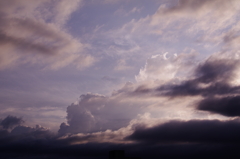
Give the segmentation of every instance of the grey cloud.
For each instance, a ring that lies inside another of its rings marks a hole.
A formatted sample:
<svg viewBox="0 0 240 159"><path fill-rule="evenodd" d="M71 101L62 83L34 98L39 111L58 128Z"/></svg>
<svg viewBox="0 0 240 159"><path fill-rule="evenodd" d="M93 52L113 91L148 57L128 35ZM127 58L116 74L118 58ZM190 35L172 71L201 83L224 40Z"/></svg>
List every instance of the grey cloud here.
<svg viewBox="0 0 240 159"><path fill-rule="evenodd" d="M38 139L50 139L56 136L55 135L54 133L53 133L49 130L45 128L38 125L34 128L26 126L18 126L13 129L10 134L10 136L15 136L19 139L32 138L37 140Z"/></svg>
<svg viewBox="0 0 240 159"><path fill-rule="evenodd" d="M115 83L119 81L119 79L114 77L107 76L103 76L101 79L105 81L109 81Z"/></svg>
<svg viewBox="0 0 240 159"><path fill-rule="evenodd" d="M36 51L40 53L47 54L51 54L49 55L56 53L56 48L51 48L52 46L49 47L45 45L41 44L34 43L29 40L18 38L10 36L8 36L0 32L0 45L10 44L19 49L23 49L25 51Z"/></svg>
<svg viewBox="0 0 240 159"><path fill-rule="evenodd" d="M62 33L61 30L56 27L52 24L48 24L42 21L39 21L35 19L27 18L22 19L18 18L6 18L2 17L4 18L0 18L2 25L0 25L0 45L1 43L3 48L5 44L11 44L13 48L14 47L17 47L17 49L21 49L28 52L35 51L36 53L47 54L51 55L52 54L58 54L62 48L63 50L65 46L70 45L71 45L71 39ZM17 34L16 30L20 31ZM22 31L25 34L21 34Z"/></svg>
<svg viewBox="0 0 240 159"><path fill-rule="evenodd" d="M197 79L199 82L206 83L217 82L215 81L223 82L227 82L231 79L234 78L234 72L237 67L239 63L239 61L238 60L218 59L215 60L214 57L210 57L209 59L198 67L196 71L196 75L199 76Z"/></svg>
<svg viewBox="0 0 240 159"><path fill-rule="evenodd" d="M148 85L144 85L138 86L132 94L135 95L169 97L171 98L189 96L202 96L204 99L197 104L196 108L199 110L209 111L214 113L218 113L222 115L229 116L238 116L240 115L238 106L239 108L238 96L240 92L240 85L235 81L239 78L238 71L240 63L237 55L229 53L222 52L211 56L206 60L199 64L194 70L193 75L186 80L180 81L175 83L171 82L157 86L154 88L148 87Z"/></svg>
<svg viewBox="0 0 240 159"><path fill-rule="evenodd" d="M132 140L141 142L158 143L214 143L223 143L221 144L230 143L239 143L240 141L239 132L240 134L240 124L239 120L226 121L212 120L191 120L189 121L170 121L161 125L150 128L141 128L136 130L133 134L126 138Z"/></svg>
<svg viewBox="0 0 240 159"><path fill-rule="evenodd" d="M82 108L77 105L71 104L67 109L67 116L68 124L71 125L67 128L69 128L69 132L73 133L82 132L89 132L91 130L95 123L95 121L94 117L91 113L91 112L84 108Z"/></svg>
<svg viewBox="0 0 240 159"><path fill-rule="evenodd" d="M4 129L6 129L13 128L13 127L21 124L25 121L22 120L22 118L14 117L16 116L9 116L11 115L8 116L4 119L1 121L1 124Z"/></svg>
<svg viewBox="0 0 240 159"><path fill-rule="evenodd" d="M220 9L221 7L221 11L232 8L232 3L234 0L227 1L221 0L186 0L179 0L177 5L169 8L164 8L162 13L165 14L169 14L185 12L198 13L196 12L200 11L204 12L204 8L211 8L216 10L217 12L219 7Z"/></svg>
<svg viewBox="0 0 240 159"><path fill-rule="evenodd" d="M178 5L168 9L166 12L175 12L185 10L191 11L195 11L203 7L205 4L210 3L216 0L194 0L196 1L188 0L179 0L178 3Z"/></svg>
<svg viewBox="0 0 240 159"><path fill-rule="evenodd" d="M189 81L185 82L180 85L161 86L156 90L160 92L158 95L168 96L170 97L189 96L196 96L200 95L205 97L208 96L221 95L234 94L239 93L240 88L239 86L233 87L228 84L222 83L214 83L209 86L208 86L205 88L198 87L198 83L194 81ZM165 90L165 93L160 93L162 92L164 92Z"/></svg>
<svg viewBox="0 0 240 159"><path fill-rule="evenodd" d="M180 84L165 84L153 89L143 85L136 88L132 83L127 83L123 88L116 91L109 98L101 95L89 93L81 96L79 102L68 106L67 111L67 123L62 123L60 127L59 134L86 132L104 131L110 128L115 130L127 125L130 120L135 118L139 114L143 113L144 107L144 103L131 102L131 100L125 103L121 102L128 99L128 95L133 101L135 97L138 100L141 95L152 96L171 97L170 98L185 96L192 96L213 97L217 95L232 95L240 93L240 86L229 84L237 77L236 72L239 65L239 60L230 58L218 58L215 54L197 66L193 75L190 79L182 82L177 82ZM220 109L218 113L226 115ZM231 105L228 109L232 109ZM209 111L215 111L209 109Z"/></svg>
<svg viewBox="0 0 240 159"><path fill-rule="evenodd" d="M2 69L20 64L20 59L25 58L25 62L31 61L31 63L39 61L36 58L48 65L52 69L57 69L71 64L75 65L78 69L82 69L91 65L95 61L92 56L82 52L85 47L85 45L68 33L64 27L65 22L70 16L72 12L76 11L78 4L82 1L76 0L66 3L63 1L53 1L49 2L45 1L41 1L31 2L31 6L28 1L19 1L1 2L0 9L1 7L0 16L0 45L3 51L1 54L0 69ZM48 10L45 8L51 5L54 6Z"/></svg>
<svg viewBox="0 0 240 159"><path fill-rule="evenodd" d="M235 49L239 47L239 44L238 46L240 39L240 33L239 29L237 29L233 27L231 31L227 32L223 37L223 43L224 43L226 48L230 50L231 49Z"/></svg>
<svg viewBox="0 0 240 159"><path fill-rule="evenodd" d="M211 98L207 98L203 100L198 104L197 108L198 110L209 111L214 113L218 113L227 116L240 116L240 96L227 96L229 97Z"/></svg>
<svg viewBox="0 0 240 159"><path fill-rule="evenodd" d="M238 60L230 59L214 59L214 57L210 57L208 60L198 66L195 71L195 77L196 78L185 81L180 84L172 85L164 85L157 88L157 91L159 91L161 95L165 95L173 97L176 96L188 96L203 95L201 96L215 95L219 94L219 95L240 93L239 92L240 87L238 86L232 86L230 83L236 76L235 72L239 65L239 61Z"/></svg>
<svg viewBox="0 0 240 159"><path fill-rule="evenodd" d="M0 137L8 135L12 136L21 135L27 135L31 134L39 137L44 135L40 135L43 134L45 132L46 132L50 133L51 132L47 129L39 125L35 125L37 126L34 128L27 126L21 125L25 122L24 121L22 118L9 115L6 118L2 119L1 120L0 124L2 127L2 129L0 129L1 133Z"/></svg>
<svg viewBox="0 0 240 159"><path fill-rule="evenodd" d="M239 37L238 34L238 33L231 31L233 32L229 32L224 36L223 41L226 43L230 43L235 39Z"/></svg>
<svg viewBox="0 0 240 159"><path fill-rule="evenodd" d="M60 159L73 158L85 158L100 159L107 158L109 150L125 150L126 156L129 157L140 157L143 159L154 158L152 159L163 158L168 158L172 159L179 158L183 158L187 159L194 158L235 158L239 157L239 121L234 121L222 122L217 120L209 121L203 120L205 121L190 121L186 122L182 121L173 121L156 127L145 129L138 129L128 138L139 142L135 143L127 143L123 144L105 143L90 142L81 144L72 144L84 140L88 140L89 136L86 136L85 138L73 136L62 138L57 138L54 136L49 137L43 136L39 138L33 137L30 132L24 136L8 136L3 139L0 137L0 155L5 156L12 159L14 155L20 158L47 158L51 159L56 158ZM150 143L159 143L157 144L148 144Z"/></svg>
<svg viewBox="0 0 240 159"><path fill-rule="evenodd" d="M78 103L72 104L67 108L67 124L63 123L60 125L59 134L70 133L74 133L104 131L108 129L115 130L128 125L129 122L139 114L144 112L144 109L140 107L145 103L134 104L131 102L124 102L125 98L125 92L120 92L125 90L127 86L126 85L123 89L118 92L113 93L113 95L108 97L103 96L98 94L92 94L90 93L81 95Z"/></svg>

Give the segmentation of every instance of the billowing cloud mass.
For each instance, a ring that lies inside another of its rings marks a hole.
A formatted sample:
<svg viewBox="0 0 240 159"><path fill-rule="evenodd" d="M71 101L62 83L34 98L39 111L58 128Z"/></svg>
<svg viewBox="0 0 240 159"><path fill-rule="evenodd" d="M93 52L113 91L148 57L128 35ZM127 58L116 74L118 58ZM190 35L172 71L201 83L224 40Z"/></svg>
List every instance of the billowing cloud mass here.
<svg viewBox="0 0 240 159"><path fill-rule="evenodd" d="M125 87L120 91L124 92L118 92L109 97L97 94L85 94L81 95L78 103L74 103L67 107L67 123L62 123L60 127L59 134L71 133L90 132L99 131L104 131L108 129L115 130L128 125L128 123L140 113L143 113L145 108L141 108L145 103L130 101L134 99L127 99L125 92L128 88L126 87L131 87L131 83L125 85Z"/></svg>
<svg viewBox="0 0 240 159"><path fill-rule="evenodd" d="M240 138L240 77L239 26L240 0L190 0L152 1L147 2L141 1L125 1L113 0L91 1L82 0L66 1L62 0L20 1L13 0L7 1L0 1L0 69L0 73L15 65L23 68L18 71L23 71L26 64L43 69L29 78L26 83L18 86L19 79L10 91L6 85L1 83L7 98L1 97L0 107L4 107L0 121L0 155L6 158L18 158L22 159L43 158L73 159L78 158L100 159L107 157L110 150L125 150L127 157L142 157L142 159L174 158L239 158ZM58 101L49 104L36 95L40 106L16 97L15 90L29 98L29 92L33 94L40 91L45 99L54 97L53 101ZM13 103L22 103L30 105L21 110L21 106L10 108ZM65 107L59 105L60 97L69 103L64 114ZM27 121L21 113L26 110L30 112ZM53 80L51 84L43 85L47 78ZM37 90L26 87L30 85L39 85ZM56 126L56 122L59 129L52 131L52 125ZM86 70L81 70L93 64L98 59L97 63ZM51 69L51 73L44 76L47 69ZM9 73L12 78L17 71ZM10 75L2 77L7 81ZM36 69L32 69L29 74L33 73ZM43 123L48 120L47 127ZM31 79L38 81L31 83ZM65 67L69 65L74 67ZM52 94L57 96L48 96Z"/></svg>

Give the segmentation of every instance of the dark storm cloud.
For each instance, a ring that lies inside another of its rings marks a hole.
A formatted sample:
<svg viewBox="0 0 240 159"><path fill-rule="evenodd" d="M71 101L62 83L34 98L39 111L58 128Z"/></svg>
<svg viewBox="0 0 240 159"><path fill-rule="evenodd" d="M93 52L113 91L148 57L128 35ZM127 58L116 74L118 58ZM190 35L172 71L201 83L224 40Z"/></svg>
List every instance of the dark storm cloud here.
<svg viewBox="0 0 240 159"><path fill-rule="evenodd" d="M14 117L16 116L9 116L11 115L8 116L4 119L2 120L0 125L5 129L13 128L15 126L22 124L24 121L23 122L22 118Z"/></svg>
<svg viewBox="0 0 240 159"><path fill-rule="evenodd" d="M239 116L240 114L239 96L235 96L240 93L240 86L232 84L231 82L238 78L236 74L237 70L239 67L239 60L235 59L218 59L212 56L203 63L198 66L195 70L194 78L175 85L162 85L156 89L157 94L161 96L175 97L186 96L203 96L205 99L202 100L197 107L198 110L203 110L221 114L227 116ZM137 89L136 92L141 93L141 92ZM218 97L216 98L216 94Z"/></svg>
<svg viewBox="0 0 240 159"><path fill-rule="evenodd" d="M219 95L232 94L239 93L240 88L239 86L235 87L233 87L226 83L223 83L217 82L210 85L205 88L202 88L198 86L199 83L195 81L188 81L179 85L161 86L157 89L157 91L161 91L160 95L172 97L185 96L195 96L199 95L206 96ZM161 92L165 91L164 93Z"/></svg>
<svg viewBox="0 0 240 159"><path fill-rule="evenodd" d="M198 110L211 111L209 112L218 113L227 116L240 116L240 96L228 96L230 97L214 98L207 98L201 101L197 107Z"/></svg>
<svg viewBox="0 0 240 159"><path fill-rule="evenodd" d="M59 159L75 159L79 158L98 159L107 159L109 150L125 150L126 157L141 157L142 159L173 158L219 158L240 157L239 151L240 145L240 138L238 134L240 133L240 122L236 120L232 121L225 121L225 122L216 120L210 121L205 120L201 121L194 120L189 122L179 121L173 121L153 128L143 129L137 129L132 135L128 137L128 140L139 141L145 141L130 144L100 143L92 142L77 144L76 143L90 139L93 134L91 134L84 136L70 136L60 137L52 133L48 130L40 126L36 126L35 128L24 126L16 126L11 132L5 131L0 131L0 156L6 158L11 158L30 159L34 158ZM159 143L157 144L148 144L151 143Z"/></svg>
<svg viewBox="0 0 240 159"><path fill-rule="evenodd" d="M160 93L160 95L172 97L183 96L194 96L198 95L207 96L231 94L239 93L240 91L240 87L238 86L233 86L229 84L236 76L235 72L239 65L239 60L229 59L213 59L213 57L210 57L210 58L196 68L194 78L183 82L181 84L171 85L163 85L156 89L156 91Z"/></svg>
<svg viewBox="0 0 240 159"><path fill-rule="evenodd" d="M143 142L150 143L206 143L218 143L222 144L231 143L240 143L240 135L239 137L240 129L240 122L237 120L230 121L208 120L191 120L189 121L171 121L152 128L145 128L147 129L142 128L138 129L131 135L127 139Z"/></svg>
<svg viewBox="0 0 240 159"><path fill-rule="evenodd" d="M102 143L91 143L72 145L66 144L67 142L63 140L69 140L68 138L60 140L52 138L53 139L39 139L37 140L29 138L31 139L16 142L12 142L8 144L0 144L0 156L6 156L6 158L13 158L15 157L27 159L33 158L60 159L69 159L73 158L76 159L80 158L97 159L104 159L108 158L108 152L111 150L125 150L125 157L141 157L142 159L146 159L153 158L151 159L166 158L185 158L183 159L198 158L220 158L239 157L239 153L240 144L200 144L196 143L192 144L191 143L179 144L167 144L165 145L161 144L157 145L149 144L138 143L132 144L124 144Z"/></svg>

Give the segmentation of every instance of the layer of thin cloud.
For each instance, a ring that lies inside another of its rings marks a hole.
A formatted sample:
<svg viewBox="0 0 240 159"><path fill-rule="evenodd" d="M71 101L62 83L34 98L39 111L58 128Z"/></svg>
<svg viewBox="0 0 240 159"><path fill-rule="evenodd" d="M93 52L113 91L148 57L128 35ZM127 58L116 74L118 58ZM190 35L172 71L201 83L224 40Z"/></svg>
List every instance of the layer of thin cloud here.
<svg viewBox="0 0 240 159"><path fill-rule="evenodd" d="M150 56L156 54L156 50L160 47L164 48L165 44L168 50L172 47L177 47L176 44L191 48L197 44L198 44L207 49L212 49L224 46L228 49L237 46L239 28L238 21L240 8L239 7L239 1L235 0L226 1L222 0L221 1L215 0L198 0L194 1L188 0L182 0L178 2L179 3L171 1L169 5L161 5L155 13L139 20L133 19L119 28L96 35L105 39L104 52L110 55L113 51L117 55L123 57L135 55L139 55L146 58L146 55ZM182 38L187 43L182 44Z"/></svg>

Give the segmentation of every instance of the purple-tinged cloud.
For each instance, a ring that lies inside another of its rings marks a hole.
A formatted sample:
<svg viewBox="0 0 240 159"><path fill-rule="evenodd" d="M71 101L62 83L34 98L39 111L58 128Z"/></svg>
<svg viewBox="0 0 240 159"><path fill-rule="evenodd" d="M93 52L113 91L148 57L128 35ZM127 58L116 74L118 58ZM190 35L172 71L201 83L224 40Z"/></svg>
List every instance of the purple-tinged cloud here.
<svg viewBox="0 0 240 159"><path fill-rule="evenodd" d="M197 109L199 110L208 111L214 113L218 113L227 116L232 117L236 116L240 116L240 96L229 96L225 97L210 97L203 100L197 105Z"/></svg>
<svg viewBox="0 0 240 159"><path fill-rule="evenodd" d="M11 115L8 116L1 121L0 125L5 129L10 129L23 123L24 121L23 122L22 118L14 117L16 116L9 116Z"/></svg>
<svg viewBox="0 0 240 159"><path fill-rule="evenodd" d="M60 126L59 132L60 134L73 133L83 133L100 131L104 131L108 129L113 130L119 129L122 127L127 126L132 119L136 117L140 113L142 113L144 109L140 106L145 104L144 103L137 105L132 104L132 102L128 102L124 92L120 92L127 88L127 86L120 90L111 96L109 97L97 94L89 94L91 93L81 95L78 103L71 104L67 109L67 124L63 122Z"/></svg>
<svg viewBox="0 0 240 159"><path fill-rule="evenodd" d="M21 59L24 58L25 62L29 62L35 64L40 62L40 64L44 63L46 68L55 69L61 68L70 65L74 65L77 69L82 69L91 65L95 60L92 56L83 52L86 46L77 39L72 36L65 28L65 25L71 14L78 9L80 0L76 0L69 2L61 1L44 1L46 0L37 2L19 1L0 2L1 9L0 14L0 46L3 51L0 55L0 69L3 69L21 64ZM49 6L54 6L48 11Z"/></svg>
<svg viewBox="0 0 240 159"><path fill-rule="evenodd" d="M223 144L228 143L240 143L240 138L238 134L240 133L240 122L237 120L224 121L214 120L191 120L189 121L170 121L160 125L154 127L148 128L139 128L131 135L126 138L127 139L141 142L158 143L156 144L165 143L180 143L178 144L185 143L219 143Z"/></svg>
<svg viewBox="0 0 240 159"><path fill-rule="evenodd" d="M209 58L209 59L198 65L196 69L192 79L184 81L180 84L171 85L171 84L167 85L163 85L157 88L157 91L159 91L161 95L164 95L172 97L177 96L195 96L200 95L204 96L213 95L223 95L240 93L240 88L238 84L234 84L234 80L239 77L236 73L240 64L238 59L219 59L213 56Z"/></svg>

